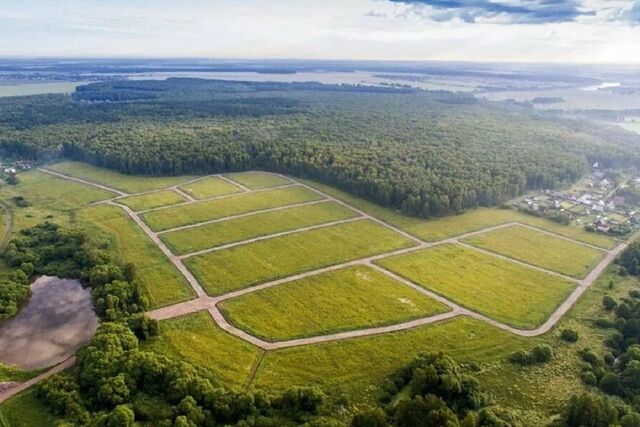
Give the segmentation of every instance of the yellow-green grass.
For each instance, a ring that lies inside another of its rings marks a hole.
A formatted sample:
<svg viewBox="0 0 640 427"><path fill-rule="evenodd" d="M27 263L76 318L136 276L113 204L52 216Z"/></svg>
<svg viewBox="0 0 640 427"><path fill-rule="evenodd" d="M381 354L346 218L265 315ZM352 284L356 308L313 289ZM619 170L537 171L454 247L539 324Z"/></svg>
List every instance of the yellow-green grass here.
<svg viewBox="0 0 640 427"><path fill-rule="evenodd" d="M547 219L533 216L511 209L491 208L481 208L469 210L463 214L431 219L409 217L391 209L385 208L368 201L353 196L343 191L311 181L300 180L322 191L356 207L382 220L426 241L437 241L493 226L511 222L520 222L544 229L560 235L608 249L613 248L616 243L615 239L605 235L589 232L574 224L570 225L563 225Z"/></svg>
<svg viewBox="0 0 640 427"><path fill-rule="evenodd" d="M486 254L456 245L447 244L376 261L382 266L426 288L444 296L466 307L513 326L523 328L533 328L543 323L560 303L574 290L575 283Z"/></svg>
<svg viewBox="0 0 640 427"><path fill-rule="evenodd" d="M50 427L54 425L57 418L36 396L34 388L32 388L12 398L0 405L0 427Z"/></svg>
<svg viewBox="0 0 640 427"><path fill-rule="evenodd" d="M183 191L197 199L202 199L236 193L242 191L239 187L228 182L218 177L209 177L190 183L178 187Z"/></svg>
<svg viewBox="0 0 640 427"><path fill-rule="evenodd" d="M478 247L510 257L530 264L575 277L580 278L584 277L604 255L602 251L572 242L538 231L515 225L481 234L465 239L466 242Z"/></svg>
<svg viewBox="0 0 640 427"><path fill-rule="evenodd" d="M319 386L332 393L345 393L357 402L361 400L375 401L383 382L401 367L407 364L421 352L443 351L462 362L492 363L501 360L524 344L526 340L491 326L484 322L464 317L399 332L285 349L267 352L259 367L252 385L258 389L275 390L295 386Z"/></svg>
<svg viewBox="0 0 640 427"><path fill-rule="evenodd" d="M23 196L29 204L38 208L50 209L60 211L67 211L116 196L116 194L87 185L56 177L36 170L18 174L19 183L14 186L3 186L0 192L0 197L10 204L13 196Z"/></svg>
<svg viewBox="0 0 640 427"><path fill-rule="evenodd" d="M47 166L52 170L71 176L94 182L114 188L127 193L137 193L160 189L182 183L197 178L194 176L167 176L163 177L151 176L128 175L80 162L69 161L54 164Z"/></svg>
<svg viewBox="0 0 640 427"><path fill-rule="evenodd" d="M273 288L266 289L223 302L220 307L227 319L237 326L255 335L270 341L279 341L397 323L448 311L448 307L412 289L369 267L356 266L302 279Z"/></svg>
<svg viewBox="0 0 640 427"><path fill-rule="evenodd" d="M356 217L357 213L334 202L322 202L317 204L293 207L278 211L268 212L207 224L197 227L179 230L160 235L162 239L176 254L185 254L221 245L275 233Z"/></svg>
<svg viewBox="0 0 640 427"><path fill-rule="evenodd" d="M0 383L7 381L16 381L20 382L25 381L34 377L38 375L39 371L31 371L22 369L17 367L5 365L0 362Z"/></svg>
<svg viewBox="0 0 640 427"><path fill-rule="evenodd" d="M186 199L175 191L169 190L164 190L156 192L140 195L126 197L118 200L118 203L121 203L129 207L135 211L141 211L166 206L172 205L186 201Z"/></svg>
<svg viewBox="0 0 640 427"><path fill-rule="evenodd" d="M277 175L261 172L243 172L239 173L226 174L226 176L233 181L237 182L250 189L258 189L271 188L291 184L291 181Z"/></svg>
<svg viewBox="0 0 640 427"><path fill-rule="evenodd" d="M370 220L362 220L294 234L287 235L188 258L185 262L209 294L216 295L270 280L286 277L291 275L406 247L412 246L412 241Z"/></svg>
<svg viewBox="0 0 640 427"><path fill-rule="evenodd" d="M323 198L316 193L302 187L292 187L288 188L270 190L257 193L248 193L240 194L226 198L205 201L158 210L143 214L143 219L154 231L159 231L239 214L288 205L318 200Z"/></svg>
<svg viewBox="0 0 640 427"><path fill-rule="evenodd" d="M161 322L161 333L144 344L144 350L151 350L164 355L188 362L199 368L205 368L220 382L229 386L241 386L246 384L252 367L257 361L261 353L260 349L240 339L229 334L218 327L206 311L202 311L178 318L167 320Z"/></svg>
<svg viewBox="0 0 640 427"><path fill-rule="evenodd" d="M157 307L188 299L193 296L193 292L179 272L142 230L127 216L123 209L113 206L102 205L83 209L78 212L78 220L91 226L98 227L111 236L121 260L127 263L133 263L137 268L137 275L147 293L151 307Z"/></svg>

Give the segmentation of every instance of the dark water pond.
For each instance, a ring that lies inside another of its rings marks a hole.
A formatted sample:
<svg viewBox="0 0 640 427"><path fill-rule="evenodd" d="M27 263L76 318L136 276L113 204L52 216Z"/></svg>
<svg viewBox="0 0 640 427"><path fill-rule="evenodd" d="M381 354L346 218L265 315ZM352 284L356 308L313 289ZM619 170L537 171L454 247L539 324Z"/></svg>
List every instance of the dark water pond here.
<svg viewBox="0 0 640 427"><path fill-rule="evenodd" d="M17 366L27 369L37 369L54 365L73 355L79 346L89 341L94 334L98 325L98 320L92 309L90 289L84 289L77 280L62 279L55 277L42 276L31 284L32 295L29 301L15 317L0 324L0 363Z"/></svg>

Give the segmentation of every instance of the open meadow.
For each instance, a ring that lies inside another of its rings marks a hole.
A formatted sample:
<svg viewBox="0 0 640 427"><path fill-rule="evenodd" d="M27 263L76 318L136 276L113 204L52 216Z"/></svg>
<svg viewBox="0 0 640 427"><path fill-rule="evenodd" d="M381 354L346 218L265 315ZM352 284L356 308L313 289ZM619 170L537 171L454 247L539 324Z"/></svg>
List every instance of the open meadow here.
<svg viewBox="0 0 640 427"><path fill-rule="evenodd" d="M537 266L577 278L583 278L604 255L602 251L572 242L541 232L516 225L487 232L465 239L466 243Z"/></svg>
<svg viewBox="0 0 640 427"><path fill-rule="evenodd" d="M475 250L448 244L379 260L378 264L389 270L445 297L467 308L477 311L495 319L519 328L534 328L544 322L558 305L574 290L575 284L554 276L509 262Z"/></svg>
<svg viewBox="0 0 640 427"><path fill-rule="evenodd" d="M178 187L181 190L197 199L203 199L225 195L240 192L241 190L238 186L228 182L218 177L213 176L185 184Z"/></svg>
<svg viewBox="0 0 640 427"><path fill-rule="evenodd" d="M343 269L301 279L286 284L244 295L234 299L223 301L220 308L231 323L255 335L270 341L278 341L396 323L449 311L449 308L369 267L358 266Z"/></svg>
<svg viewBox="0 0 640 427"><path fill-rule="evenodd" d="M252 190L255 190L276 187L291 184L291 182L287 179L274 174L258 172L244 172L240 173L225 174L225 176L234 181Z"/></svg>
<svg viewBox="0 0 640 427"><path fill-rule="evenodd" d="M184 261L210 295L218 295L260 283L292 275L381 253L412 246L412 242L406 238L369 220L360 220L351 222L274 238L188 258Z"/></svg>
<svg viewBox="0 0 640 427"><path fill-rule="evenodd" d="M142 211L155 208L172 205L186 201L186 199L175 191L168 190L164 190L146 194L130 196L118 199L118 203L124 204L135 211Z"/></svg>

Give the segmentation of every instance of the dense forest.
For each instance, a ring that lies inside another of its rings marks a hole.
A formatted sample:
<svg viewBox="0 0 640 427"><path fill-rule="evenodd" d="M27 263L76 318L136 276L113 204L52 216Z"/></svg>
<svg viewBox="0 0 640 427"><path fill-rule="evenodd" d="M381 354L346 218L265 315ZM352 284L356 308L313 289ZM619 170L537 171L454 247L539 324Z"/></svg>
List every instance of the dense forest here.
<svg viewBox="0 0 640 427"><path fill-rule="evenodd" d="M632 134L594 127L581 123L539 116L535 112L513 109L475 99L469 95L401 88L309 83L267 83L185 79L171 79L164 81L113 81L81 86L72 96L52 95L0 99L0 146L8 153L31 157L61 155L132 174L155 175L191 173L211 173L234 170L263 169L316 179L411 215L432 216L458 212L481 205L496 205L529 189L553 187L575 180L586 172L591 161L598 161L603 167L637 165L640 159L639 140Z"/></svg>

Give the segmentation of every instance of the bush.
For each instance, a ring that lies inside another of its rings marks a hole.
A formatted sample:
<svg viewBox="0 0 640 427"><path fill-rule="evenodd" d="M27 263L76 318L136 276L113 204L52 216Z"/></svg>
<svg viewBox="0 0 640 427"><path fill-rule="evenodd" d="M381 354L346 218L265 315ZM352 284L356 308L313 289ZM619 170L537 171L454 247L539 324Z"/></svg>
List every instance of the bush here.
<svg viewBox="0 0 640 427"><path fill-rule="evenodd" d="M520 365L525 366L544 363L550 361L553 356L553 351L551 347L545 344L540 344L533 348L531 351L519 350L515 352L510 355L509 360L514 363Z"/></svg>
<svg viewBox="0 0 640 427"><path fill-rule="evenodd" d="M575 343L578 339L579 337L578 332L572 329L563 329L561 333L561 337L564 341L572 343Z"/></svg>
<svg viewBox="0 0 640 427"><path fill-rule="evenodd" d="M617 302L610 296L609 295L605 295L602 300L602 305L605 310L610 311L617 307Z"/></svg>
<svg viewBox="0 0 640 427"><path fill-rule="evenodd" d="M581 374L581 380L586 384L592 386L597 386L598 384L598 380L595 374L590 370L583 370Z"/></svg>
<svg viewBox="0 0 640 427"><path fill-rule="evenodd" d="M618 376L611 372L607 372L601 379L599 385L600 389L604 391L605 393L613 395L624 395L624 390L622 384Z"/></svg>
<svg viewBox="0 0 640 427"><path fill-rule="evenodd" d="M353 418L351 422L351 427L384 427L389 426L385 412L380 408L373 408L357 413Z"/></svg>

